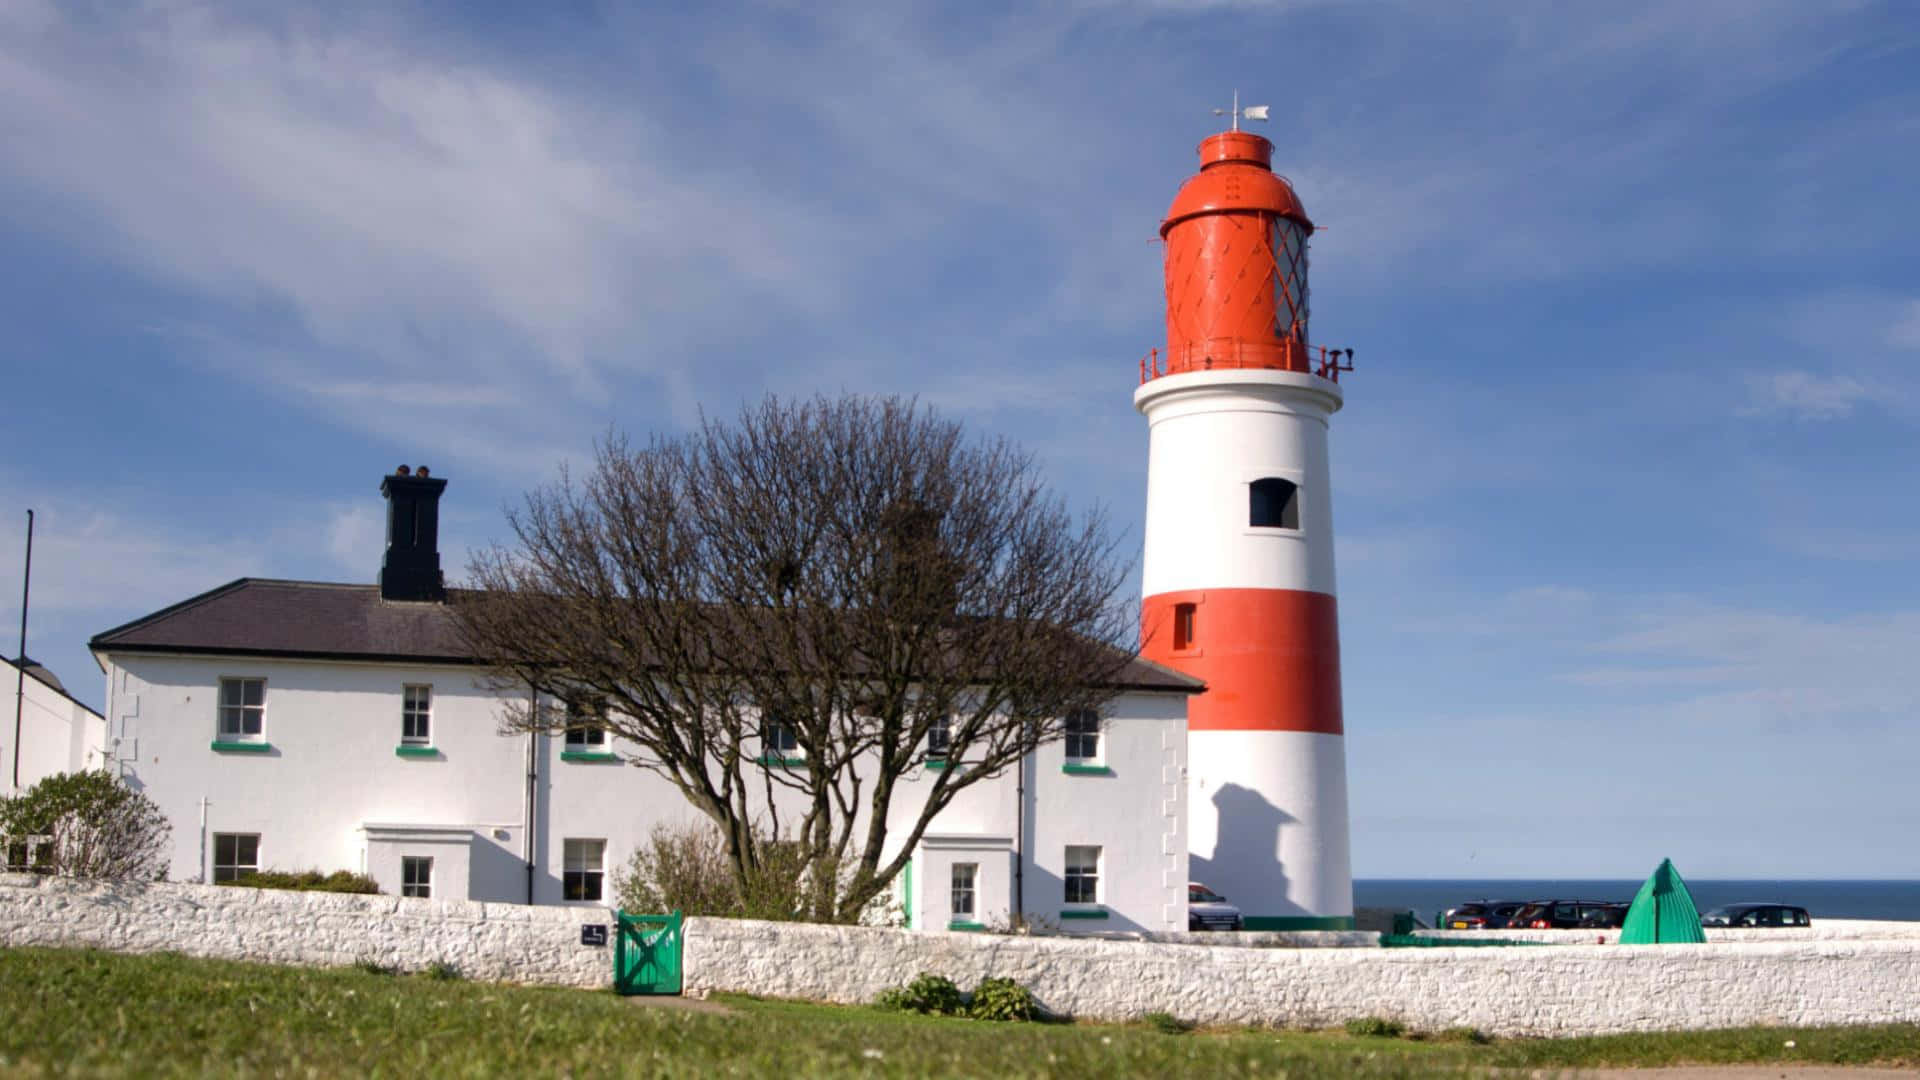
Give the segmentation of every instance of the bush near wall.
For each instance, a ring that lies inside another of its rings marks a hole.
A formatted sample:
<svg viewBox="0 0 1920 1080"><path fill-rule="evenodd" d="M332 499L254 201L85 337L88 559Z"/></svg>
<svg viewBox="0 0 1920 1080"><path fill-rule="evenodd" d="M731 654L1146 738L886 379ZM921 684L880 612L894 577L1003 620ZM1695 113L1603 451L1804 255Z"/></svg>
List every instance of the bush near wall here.
<svg viewBox="0 0 1920 1080"><path fill-rule="evenodd" d="M296 872L268 870L250 873L235 880L218 883L225 886L374 895L382 893L380 887L371 877L343 870L327 873L313 869L306 871Z"/></svg>

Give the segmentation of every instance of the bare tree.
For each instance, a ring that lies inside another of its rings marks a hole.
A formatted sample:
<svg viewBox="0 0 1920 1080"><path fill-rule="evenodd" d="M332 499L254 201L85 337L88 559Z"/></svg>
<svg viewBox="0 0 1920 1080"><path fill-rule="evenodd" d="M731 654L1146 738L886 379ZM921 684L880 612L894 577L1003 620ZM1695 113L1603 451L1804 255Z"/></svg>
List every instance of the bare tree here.
<svg viewBox="0 0 1920 1080"><path fill-rule="evenodd" d="M568 721L545 697L599 705L587 715L633 747L632 762L668 779L724 833L731 868L742 888L764 866L766 837L800 845L809 919L850 922L889 885L933 819L959 791L1003 773L1041 745L1063 738L1066 716L1106 704L1134 653L1114 643L1133 638L1132 616L1115 601L1125 573L1101 513L1076 518L1042 485L1031 457L1005 442L969 443L958 426L907 400L847 397L788 403L770 397L729 423L709 419L687 438L655 438L640 448L615 435L599 445L591 473L533 492L509 519L519 543L480 554L471 567L474 589L453 605L470 647L502 683L537 688L532 703L506 707L505 730L558 732ZM929 730L945 729L949 767L902 790L926 759ZM922 798L893 857L883 860L896 799L905 815Z"/></svg>

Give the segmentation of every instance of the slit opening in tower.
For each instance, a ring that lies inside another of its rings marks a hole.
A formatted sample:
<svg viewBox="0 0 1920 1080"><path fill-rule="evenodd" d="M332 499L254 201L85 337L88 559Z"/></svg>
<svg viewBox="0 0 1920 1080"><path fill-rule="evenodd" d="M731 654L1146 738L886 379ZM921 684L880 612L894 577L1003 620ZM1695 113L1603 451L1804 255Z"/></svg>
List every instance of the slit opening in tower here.
<svg viewBox="0 0 1920 1080"><path fill-rule="evenodd" d="M1256 527L1299 529L1297 485L1283 478L1267 477L1252 481L1249 486L1249 526Z"/></svg>
<svg viewBox="0 0 1920 1080"><path fill-rule="evenodd" d="M1190 650L1195 647L1196 618L1197 605L1193 603L1180 603L1175 605L1173 624L1173 650L1178 651Z"/></svg>

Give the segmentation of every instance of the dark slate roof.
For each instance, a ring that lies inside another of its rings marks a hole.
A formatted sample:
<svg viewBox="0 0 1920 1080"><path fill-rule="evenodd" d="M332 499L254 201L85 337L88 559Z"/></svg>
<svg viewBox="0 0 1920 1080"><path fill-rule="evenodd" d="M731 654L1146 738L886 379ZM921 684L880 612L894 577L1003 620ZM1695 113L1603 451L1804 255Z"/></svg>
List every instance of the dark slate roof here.
<svg viewBox="0 0 1920 1080"><path fill-rule="evenodd" d="M377 586L243 578L93 637L90 648L105 652L124 651L471 663L445 603L384 600Z"/></svg>
<svg viewBox="0 0 1920 1080"><path fill-rule="evenodd" d="M97 652L187 653L323 659L349 659L474 664L462 644L449 607L460 602L463 590L449 590L447 603L382 600L378 586L243 578L93 637L89 646ZM1152 661L1135 658L1118 681L1120 688L1193 692L1204 689L1203 682Z"/></svg>

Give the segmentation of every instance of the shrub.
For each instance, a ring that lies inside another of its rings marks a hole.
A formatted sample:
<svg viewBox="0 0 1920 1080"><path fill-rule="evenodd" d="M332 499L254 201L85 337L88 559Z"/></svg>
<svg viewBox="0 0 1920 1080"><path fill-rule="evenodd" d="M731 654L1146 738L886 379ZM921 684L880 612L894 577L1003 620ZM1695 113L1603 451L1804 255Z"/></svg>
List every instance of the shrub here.
<svg viewBox="0 0 1920 1080"><path fill-rule="evenodd" d="M395 968L369 956L358 959L353 965L354 969L366 974L388 976L395 974Z"/></svg>
<svg viewBox="0 0 1920 1080"><path fill-rule="evenodd" d="M1003 977L990 977L983 980L974 991L968 1006L968 1015L976 1019L999 1021L1032 1021L1038 1017L1038 1009L1030 991L1012 979Z"/></svg>
<svg viewBox="0 0 1920 1080"><path fill-rule="evenodd" d="M463 974L456 965L446 961L435 961L423 971L424 977L436 981L459 981L463 979Z"/></svg>
<svg viewBox="0 0 1920 1080"><path fill-rule="evenodd" d="M1400 1037L1405 1031L1404 1025L1399 1022L1379 1017L1363 1017L1347 1021L1344 1026L1347 1034L1357 1037L1372 1037L1395 1038Z"/></svg>
<svg viewBox="0 0 1920 1080"><path fill-rule="evenodd" d="M1459 1026L1445 1029L1432 1035L1434 1041L1455 1043L1486 1044L1492 1040L1478 1029L1468 1026Z"/></svg>
<svg viewBox="0 0 1920 1080"><path fill-rule="evenodd" d="M107 881L155 880L165 875L165 846L172 829L158 807L146 794L131 789L104 770L49 775L17 797L0 799L0 850L4 850L9 865L38 872Z"/></svg>
<svg viewBox="0 0 1920 1080"><path fill-rule="evenodd" d="M882 1009L942 1015L960 1015L966 1010L963 995L950 979L930 972L922 972L905 987L892 988L881 993L874 1004Z"/></svg>
<svg viewBox="0 0 1920 1080"><path fill-rule="evenodd" d="M1188 1033L1195 1026L1190 1022L1182 1020L1167 1012L1155 1012L1145 1015L1142 1019L1148 1026L1161 1033L1171 1035Z"/></svg>
<svg viewBox="0 0 1920 1080"><path fill-rule="evenodd" d="M807 864L802 846L756 829L755 845L761 853L761 863L743 884L736 879L723 834L710 824L659 824L653 829L647 843L637 848L614 878L614 895L620 909L631 912L680 912L693 915L785 921L800 921L808 907Z"/></svg>
<svg viewBox="0 0 1920 1080"><path fill-rule="evenodd" d="M297 872L269 870L249 873L231 881L219 884L238 887L373 895L381 892L377 883L369 876L344 870L325 873L316 869Z"/></svg>

